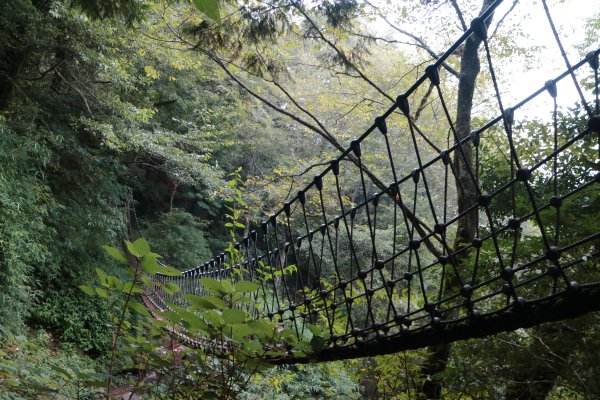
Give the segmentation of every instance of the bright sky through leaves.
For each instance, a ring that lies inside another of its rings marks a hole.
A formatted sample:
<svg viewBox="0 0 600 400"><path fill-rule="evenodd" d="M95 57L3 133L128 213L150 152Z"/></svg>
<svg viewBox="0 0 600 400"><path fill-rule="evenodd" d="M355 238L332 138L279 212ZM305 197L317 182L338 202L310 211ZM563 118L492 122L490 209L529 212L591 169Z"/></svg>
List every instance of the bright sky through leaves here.
<svg viewBox="0 0 600 400"><path fill-rule="evenodd" d="M518 26L522 34L514 35L509 32L511 40L520 47L535 49L523 55L512 55L509 62L505 59L497 72L501 80L501 90L505 99L511 103L516 103L544 85L546 81L554 78L566 67L548 23L541 0L518 0L518 3L503 23L504 30L511 26ZM552 16L572 65L580 60L586 52L594 49L584 49L580 55L576 48L584 42L586 21L600 16L598 9L598 0L547 0ZM447 39L455 40L460 33L456 16L450 5L440 6L434 11L438 15L431 15L427 24L422 23L425 15L413 15L413 11L408 11L408 15L414 22L410 24L403 24L401 28L422 37L431 48L439 52L444 48L437 31L431 31L431 25L437 23L447 23L457 27L456 33ZM375 31L378 36L391 38L401 41L408 41L406 37L390 29L382 19L378 18L369 24L369 28ZM570 79L563 79L558 86L562 100L564 106L571 105L578 100L577 93ZM548 95L548 99L541 99L527 108L532 116L548 117L551 109L551 100ZM491 30L495 30L495 24L513 6L513 1L505 0L497 9ZM405 45L402 49L410 54L416 49ZM463 10L467 24L470 19L469 10ZM480 3L476 2L475 6L479 7ZM594 48L600 46L598 42Z"/></svg>

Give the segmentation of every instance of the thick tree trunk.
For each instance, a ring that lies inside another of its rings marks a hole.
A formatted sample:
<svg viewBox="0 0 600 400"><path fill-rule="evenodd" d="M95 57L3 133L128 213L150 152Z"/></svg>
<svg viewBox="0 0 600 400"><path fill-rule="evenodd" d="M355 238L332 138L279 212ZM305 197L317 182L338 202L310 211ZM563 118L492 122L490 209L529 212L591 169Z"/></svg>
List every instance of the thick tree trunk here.
<svg viewBox="0 0 600 400"><path fill-rule="evenodd" d="M471 112L476 81L478 75L480 71L480 63L478 51L483 39L474 34L466 40L461 59L457 100L457 112L455 126L459 140L468 136L471 131ZM421 372L423 383L420 389L420 399L441 399L442 382L434 376L445 370L450 355L451 343L443 343L428 347L429 354L422 367ZM471 146L467 145L463 147L464 158L460 151L456 153L453 161L456 173L455 182L457 191L458 213L461 214L477 201L477 192L469 172L474 170ZM454 252L473 241L475 236L478 220L478 212L476 208L457 221L457 231L453 246ZM455 257L458 271L464 274L467 268L463 263L469 257L469 252L462 252L460 256ZM449 278L445 283L444 291L457 291L459 287L459 280L455 276ZM483 0L480 15L491 5L492 0ZM491 20L491 16L487 21L488 26ZM451 318L452 314L445 317Z"/></svg>

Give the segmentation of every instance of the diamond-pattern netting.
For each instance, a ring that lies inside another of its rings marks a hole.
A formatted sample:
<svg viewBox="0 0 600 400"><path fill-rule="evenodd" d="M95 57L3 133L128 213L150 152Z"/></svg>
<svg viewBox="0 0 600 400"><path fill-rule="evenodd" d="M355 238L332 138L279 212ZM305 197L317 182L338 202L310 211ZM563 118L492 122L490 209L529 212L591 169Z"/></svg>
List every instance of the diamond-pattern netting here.
<svg viewBox="0 0 600 400"><path fill-rule="evenodd" d="M261 285L255 297L262 307L253 310L256 317L269 319L304 336L307 323L320 325L330 335L317 359L327 360L386 353L441 342L486 335L568 317L599 309L600 200L597 192L600 173L593 166L599 158L600 123L598 93L598 49L572 66L565 54L559 36L554 34L565 61L565 71L512 108L503 103L485 23L499 1L471 23L471 27L382 115L336 159L280 209L235 245L237 259L227 261L224 254L175 278L155 275L156 289L146 296L155 308L166 310L168 302L185 306L184 293L203 294L200 278L253 279ZM450 105L462 101L444 91L438 69L450 54L470 40L481 42L482 68L491 77L496 98L493 105L468 132L451 116ZM580 123L564 124L557 113L561 86L575 84L585 114ZM433 85L435 97L430 106L437 114L435 129L415 119L411 108L418 101L414 94L425 85ZM552 123L535 125L521 111L551 98ZM596 89L587 92L577 83L584 75L592 75ZM160 287L173 280L182 290L170 296ZM175 330L185 342L202 345L201 338L190 338ZM290 352L281 362L305 362Z"/></svg>

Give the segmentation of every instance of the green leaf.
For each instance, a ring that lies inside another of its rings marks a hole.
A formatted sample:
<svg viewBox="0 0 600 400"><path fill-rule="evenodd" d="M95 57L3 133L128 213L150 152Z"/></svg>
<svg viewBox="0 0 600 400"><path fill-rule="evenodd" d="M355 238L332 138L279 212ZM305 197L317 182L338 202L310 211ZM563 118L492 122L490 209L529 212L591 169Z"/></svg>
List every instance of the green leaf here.
<svg viewBox="0 0 600 400"><path fill-rule="evenodd" d="M207 327L206 323L196 314L185 310L180 310L179 313L182 319L182 321L186 323L190 329L201 330L206 331Z"/></svg>
<svg viewBox="0 0 600 400"><path fill-rule="evenodd" d="M252 320L248 322L248 326L252 329L253 334L257 335L259 337L268 337L272 336L274 329L274 325L266 321L262 320Z"/></svg>
<svg viewBox="0 0 600 400"><path fill-rule="evenodd" d="M321 337L317 336L313 336L313 337L310 342L310 346L313 352L316 353L320 352L323 348L325 343L325 340Z"/></svg>
<svg viewBox="0 0 600 400"><path fill-rule="evenodd" d="M209 18L217 22L220 22L219 4L217 0L193 0L194 5L198 10L202 12Z"/></svg>
<svg viewBox="0 0 600 400"><path fill-rule="evenodd" d="M222 280L221 283L223 288L226 292L226 294L232 294L234 293L234 289L232 284L227 280Z"/></svg>
<svg viewBox="0 0 600 400"><path fill-rule="evenodd" d="M172 295L180 290L179 286L174 282L169 282L164 286L167 292L167 294Z"/></svg>
<svg viewBox="0 0 600 400"><path fill-rule="evenodd" d="M174 277L181 276L182 272L172 267L162 267L162 265L159 271L159 272L164 275Z"/></svg>
<svg viewBox="0 0 600 400"><path fill-rule="evenodd" d="M225 302L221 299L217 297L213 296L198 296L190 294L187 294L183 296L194 306L201 310L218 309L224 309L226 306Z"/></svg>
<svg viewBox="0 0 600 400"><path fill-rule="evenodd" d="M95 268L95 270L99 279L100 283L104 286L108 286L108 276L104 271L99 268Z"/></svg>
<svg viewBox="0 0 600 400"><path fill-rule="evenodd" d="M156 313L172 323L177 323L181 320L181 316L176 312L172 311L157 311Z"/></svg>
<svg viewBox="0 0 600 400"><path fill-rule="evenodd" d="M127 259L120 249L114 247L108 246L102 246L106 252L116 260L124 264L125 264L129 263Z"/></svg>
<svg viewBox="0 0 600 400"><path fill-rule="evenodd" d="M149 243L143 238L138 238L133 244L140 255L143 256L150 253L151 252Z"/></svg>
<svg viewBox="0 0 600 400"><path fill-rule="evenodd" d="M157 261L157 259L158 258L147 255L143 257L142 258L140 263L141 265L143 270L147 273L151 275L155 274L159 271L160 267L160 266Z"/></svg>
<svg viewBox="0 0 600 400"><path fill-rule="evenodd" d="M135 245L129 241L125 241L126 247L130 254L136 257L141 257L141 255L138 251Z"/></svg>
<svg viewBox="0 0 600 400"><path fill-rule="evenodd" d="M249 281L240 281L235 284L235 290L236 292L247 293L251 293L255 292L259 289L259 285L253 282Z"/></svg>
<svg viewBox="0 0 600 400"><path fill-rule="evenodd" d="M144 305L141 303L133 301L130 301L128 305L129 308L144 316L149 317L150 317L150 314Z"/></svg>
<svg viewBox="0 0 600 400"><path fill-rule="evenodd" d="M172 267L167 266L163 266L157 263L159 267L158 272L159 272L164 275L174 277L181 276L182 272ZM178 291L178 287L176 291Z"/></svg>
<svg viewBox="0 0 600 400"><path fill-rule="evenodd" d="M231 333L232 337L236 340L241 341L246 337L253 333L249 327L245 324L235 324L231 326Z"/></svg>
<svg viewBox="0 0 600 400"><path fill-rule="evenodd" d="M86 285L80 285L79 288L84 292L89 295L94 296L96 295L95 289L91 287Z"/></svg>
<svg viewBox="0 0 600 400"><path fill-rule="evenodd" d="M121 290L122 286L120 279L116 276L108 276L107 279L107 287L112 288L114 288L118 290Z"/></svg>
<svg viewBox="0 0 600 400"><path fill-rule="evenodd" d="M321 336L321 330L318 326L310 324L307 324L306 327L314 336Z"/></svg>
<svg viewBox="0 0 600 400"><path fill-rule="evenodd" d="M101 288L95 288L95 291L98 295L99 296L105 299L108 299L108 293L105 289Z"/></svg>
<svg viewBox="0 0 600 400"><path fill-rule="evenodd" d="M227 294L227 292L223 286L220 281L209 278L201 278L200 281L204 288L211 293L216 295L219 296L223 296Z"/></svg>
<svg viewBox="0 0 600 400"><path fill-rule="evenodd" d="M221 327L225 322L222 316L214 310L207 310L207 311L203 313L203 318L204 316L205 321L216 327Z"/></svg>
<svg viewBox="0 0 600 400"><path fill-rule="evenodd" d="M150 279L148 275L144 274L140 274L139 278L141 282L144 287L149 287L154 286L154 282Z"/></svg>
<svg viewBox="0 0 600 400"><path fill-rule="evenodd" d="M182 272L177 269L159 264L157 260L162 257L158 254L154 253L147 253L142 257L140 262L143 270L149 274L153 274L160 273L169 276L180 276Z"/></svg>
<svg viewBox="0 0 600 400"><path fill-rule="evenodd" d="M139 294L143 293L144 291L142 287L140 287L140 285L133 281L127 281L123 286L121 290L124 293L130 293L128 292Z"/></svg>
<svg viewBox="0 0 600 400"><path fill-rule="evenodd" d="M233 299L233 303L236 304L251 304L255 303L255 300L249 297L245 296L238 296Z"/></svg>
<svg viewBox="0 0 600 400"><path fill-rule="evenodd" d="M244 322L246 318L246 314L244 311L235 309L227 309L223 310L222 315L223 319L229 324L235 324L239 323Z"/></svg>

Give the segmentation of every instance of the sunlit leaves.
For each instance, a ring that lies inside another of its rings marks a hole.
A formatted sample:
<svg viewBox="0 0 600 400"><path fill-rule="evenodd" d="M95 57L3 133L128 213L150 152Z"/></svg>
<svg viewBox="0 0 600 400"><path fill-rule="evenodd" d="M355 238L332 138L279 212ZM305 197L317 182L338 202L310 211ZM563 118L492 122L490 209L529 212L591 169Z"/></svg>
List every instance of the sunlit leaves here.
<svg viewBox="0 0 600 400"><path fill-rule="evenodd" d="M208 278L201 278L200 281L204 288L209 292L217 296L224 296L233 292L232 290L228 291L226 289L221 281L216 280Z"/></svg>
<svg viewBox="0 0 600 400"><path fill-rule="evenodd" d="M150 274L154 274L159 273L170 276L179 276L181 272L171 267L166 266L160 263L159 263L158 259L161 257L157 254L153 253L149 253L141 257L140 263L144 272Z"/></svg>
<svg viewBox="0 0 600 400"><path fill-rule="evenodd" d="M105 250L111 257L120 262L125 264L127 263L127 259L126 258L121 251L117 248L109 246L102 246Z"/></svg>
<svg viewBox="0 0 600 400"><path fill-rule="evenodd" d="M235 286L235 291L237 292L250 293L256 292L260 286L256 283L251 281L241 281L236 283Z"/></svg>
<svg viewBox="0 0 600 400"><path fill-rule="evenodd" d="M214 296L199 296L191 294L185 294L184 298L189 301L192 306L199 310L222 309L226 308L226 304L221 298Z"/></svg>
<svg viewBox="0 0 600 400"><path fill-rule="evenodd" d="M91 296L93 296L97 293L95 291L92 287L85 285L80 285L79 288L85 293Z"/></svg>
<svg viewBox="0 0 600 400"><path fill-rule="evenodd" d="M128 304L128 307L138 313L144 316L149 317L150 315L148 311L144 305L138 302L134 301L130 301Z"/></svg>
<svg viewBox="0 0 600 400"><path fill-rule="evenodd" d="M202 12L209 18L213 20L218 22L220 20L219 5L218 0L193 0L194 5L198 10Z"/></svg>
<svg viewBox="0 0 600 400"><path fill-rule="evenodd" d="M222 315L225 321L230 324L235 324L244 322L246 319L246 314L244 311L236 309L225 309L227 310L223 310Z"/></svg>

